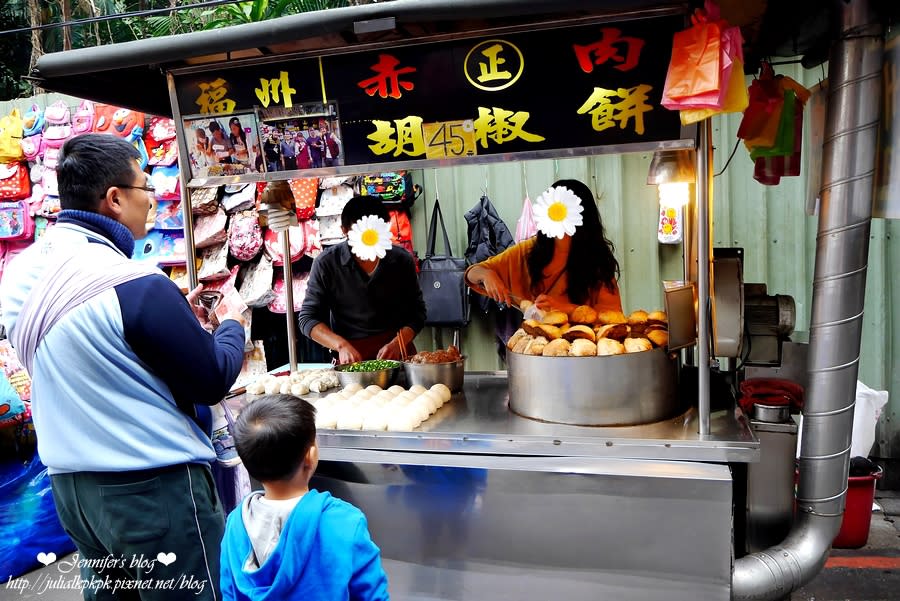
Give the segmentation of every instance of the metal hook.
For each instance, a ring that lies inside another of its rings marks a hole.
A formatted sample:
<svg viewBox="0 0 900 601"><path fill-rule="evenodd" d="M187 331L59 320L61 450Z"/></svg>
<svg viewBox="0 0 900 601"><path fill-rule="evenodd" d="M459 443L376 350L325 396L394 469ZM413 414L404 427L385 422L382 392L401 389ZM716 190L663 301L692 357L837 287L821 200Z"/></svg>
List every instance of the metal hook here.
<svg viewBox="0 0 900 601"><path fill-rule="evenodd" d="M438 180L437 169L433 169L434 179L434 194L436 199L440 198L439 197L438 186Z"/></svg>
<svg viewBox="0 0 900 601"><path fill-rule="evenodd" d="M489 174L487 165L485 165L483 169L484 180L482 190L483 196L488 196Z"/></svg>

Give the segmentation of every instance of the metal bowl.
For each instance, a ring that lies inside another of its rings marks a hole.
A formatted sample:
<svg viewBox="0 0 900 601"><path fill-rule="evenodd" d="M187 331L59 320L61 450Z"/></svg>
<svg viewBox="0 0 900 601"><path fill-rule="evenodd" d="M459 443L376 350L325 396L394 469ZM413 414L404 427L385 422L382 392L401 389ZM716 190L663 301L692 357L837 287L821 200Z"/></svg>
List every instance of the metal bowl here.
<svg viewBox="0 0 900 601"><path fill-rule="evenodd" d="M462 356L458 361L441 363L416 363L404 362L403 367L409 386L418 385L428 388L438 383L444 384L453 392L459 392L463 386L466 356Z"/></svg>
<svg viewBox="0 0 900 601"><path fill-rule="evenodd" d="M396 367L373 371L346 371L357 363L339 365L334 368L342 387L346 387L351 384L358 384L363 387L366 387L373 384L377 385L384 389L389 387L395 382L400 371L400 362L398 362Z"/></svg>

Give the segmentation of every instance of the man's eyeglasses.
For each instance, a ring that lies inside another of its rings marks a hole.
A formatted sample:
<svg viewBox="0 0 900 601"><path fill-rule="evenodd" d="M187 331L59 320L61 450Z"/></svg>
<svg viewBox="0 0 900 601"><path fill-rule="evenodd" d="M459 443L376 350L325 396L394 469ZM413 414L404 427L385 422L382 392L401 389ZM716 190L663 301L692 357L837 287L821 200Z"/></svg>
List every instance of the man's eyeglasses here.
<svg viewBox="0 0 900 601"><path fill-rule="evenodd" d="M114 187L130 189L138 189L143 190L155 196L156 189L152 185L142 186L129 185L119 184L114 184Z"/></svg>

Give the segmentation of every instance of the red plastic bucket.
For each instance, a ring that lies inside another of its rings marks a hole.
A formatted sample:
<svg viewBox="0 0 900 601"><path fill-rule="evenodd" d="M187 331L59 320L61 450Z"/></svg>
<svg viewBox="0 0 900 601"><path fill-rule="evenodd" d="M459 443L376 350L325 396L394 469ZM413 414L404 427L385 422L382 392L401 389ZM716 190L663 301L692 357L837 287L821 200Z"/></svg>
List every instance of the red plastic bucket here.
<svg viewBox="0 0 900 601"><path fill-rule="evenodd" d="M833 548L849 548L853 549L863 547L867 542L870 530L875 487L875 480L882 478L882 469L874 474L865 476L849 477L844 516L840 530L833 542Z"/></svg>

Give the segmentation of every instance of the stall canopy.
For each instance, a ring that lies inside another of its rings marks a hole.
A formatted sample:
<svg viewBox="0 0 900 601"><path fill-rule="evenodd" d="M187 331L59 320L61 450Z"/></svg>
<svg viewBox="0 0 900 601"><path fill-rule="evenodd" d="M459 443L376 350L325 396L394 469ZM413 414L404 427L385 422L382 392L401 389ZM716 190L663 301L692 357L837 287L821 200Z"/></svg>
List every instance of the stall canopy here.
<svg viewBox="0 0 900 601"><path fill-rule="evenodd" d="M685 14L699 3L652 0L399 0L305 13L257 23L50 54L40 57L32 74L37 85L51 90L160 115L172 115L165 72L195 65L236 62L269 56L322 55L437 38L451 39L459 34L472 35L498 28L522 28L534 23L558 20L643 17L678 12ZM824 60L831 23L829 4L813 0L781 2L721 0L722 13L730 22L741 25L748 44L749 66L755 60L775 56L805 55L807 66Z"/></svg>

